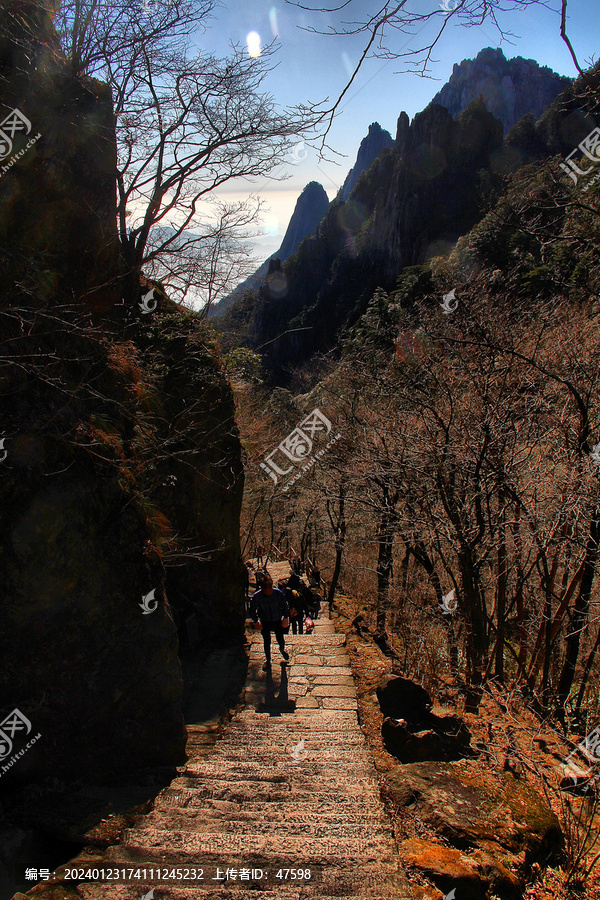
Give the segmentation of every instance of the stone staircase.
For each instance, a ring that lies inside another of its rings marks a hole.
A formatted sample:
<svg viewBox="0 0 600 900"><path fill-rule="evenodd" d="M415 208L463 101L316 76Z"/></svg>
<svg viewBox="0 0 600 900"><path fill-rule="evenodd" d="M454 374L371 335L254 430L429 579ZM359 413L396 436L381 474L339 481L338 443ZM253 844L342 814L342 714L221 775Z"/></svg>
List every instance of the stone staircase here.
<svg viewBox="0 0 600 900"><path fill-rule="evenodd" d="M261 634L251 635L249 674L245 691L245 709L236 715L208 755L192 756L176 780L156 798L153 810L123 836L122 843L106 851L102 864L106 868L162 869L203 867L204 881L141 878L127 883L81 881L76 892L86 900L138 900L154 886L156 898L256 898L258 891L265 900L299 900L303 898L353 898L359 900L410 900L410 888L401 868L390 822L383 810L377 778L364 737L358 724L356 695L343 635L336 634L328 618L320 617L312 635L285 636L291 665L281 665L274 637L272 671L261 671L264 660ZM279 871L303 871L303 878L277 877ZM226 870L237 873L225 879Z"/></svg>

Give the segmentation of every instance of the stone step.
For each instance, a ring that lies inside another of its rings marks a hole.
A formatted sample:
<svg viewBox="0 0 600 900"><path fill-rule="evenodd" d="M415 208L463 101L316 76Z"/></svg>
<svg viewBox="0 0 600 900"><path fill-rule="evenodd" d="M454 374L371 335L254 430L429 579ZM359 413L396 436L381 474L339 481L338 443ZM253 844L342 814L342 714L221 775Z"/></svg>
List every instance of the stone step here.
<svg viewBox="0 0 600 900"><path fill-rule="evenodd" d="M332 801L320 799L316 801L313 796L308 800L297 800L294 796L292 808L270 804L266 810L265 803L257 800L242 803L238 801L213 798L198 798L197 791L182 787L178 789L171 788L165 789L156 799L154 806L166 809L179 808L187 808L215 816L232 817L244 816L262 821L266 818L293 822L297 817L304 818L312 815L327 820L339 821L342 816L348 822L368 820L372 818L377 820L384 815L379 805L369 809L362 799L358 799L355 795L336 796Z"/></svg>
<svg viewBox="0 0 600 900"><path fill-rule="evenodd" d="M349 663L348 651L345 645L339 642L332 643L334 636L327 636L318 642L304 643L285 641L285 650L300 662L305 664L320 665L330 663L336 665L345 664L338 661L342 659ZM248 656L253 665L265 661L264 646L261 641L261 645L254 643L248 648ZM283 660L277 642L271 641L271 659L273 672L279 672ZM317 662L309 662L313 657L317 659Z"/></svg>
<svg viewBox="0 0 600 900"><path fill-rule="evenodd" d="M295 783L293 791L289 783L258 782L246 780L234 783L224 780L220 780L207 783L197 782L192 792L193 798L188 805L202 805L209 799L247 803L254 800L266 804L281 803L290 803L295 806L298 802L312 801L316 803L335 801L348 786L341 784L332 785L328 783L321 787L315 788L309 780L306 787ZM353 784L351 789L363 798L364 802L380 803L379 789L372 783L363 783L356 788Z"/></svg>
<svg viewBox="0 0 600 900"><path fill-rule="evenodd" d="M365 757L361 759L356 757L351 760L323 760L309 756L305 759L296 761L288 752L280 755L279 761L272 765L262 764L258 761L233 760L225 756L215 760L214 756L189 761L183 774L205 779L218 777L222 775L235 781L247 778L257 781L299 780L302 784L307 779L330 777L346 785L356 777L363 779L375 776L375 771L371 762Z"/></svg>
<svg viewBox="0 0 600 900"><path fill-rule="evenodd" d="M350 665L342 665L340 662L330 666L324 665L306 664L297 660L292 667L287 667L289 676L294 676L309 677L329 675L352 675L352 671ZM262 660L260 674L266 679L266 672L262 673Z"/></svg>
<svg viewBox="0 0 600 900"><path fill-rule="evenodd" d="M336 810L332 808L329 812L317 811L305 804L306 812L298 811L295 803L292 809L269 809L267 815L263 804L251 810L236 804L237 809L225 812L222 808L213 808L204 806L195 808L190 806L178 807L177 802L155 804L155 810L148 814L147 820L157 821L159 816L154 817L158 813L164 816L166 822L170 816L189 816L197 822L213 823L214 830L220 830L216 825L222 821L226 827L244 824L247 826L251 823L273 825L293 831L303 826L321 826L334 828L340 825L351 827L369 825L389 828L389 819L381 812L367 812L356 807L350 812L345 804Z"/></svg>
<svg viewBox="0 0 600 900"><path fill-rule="evenodd" d="M196 776L203 774L214 774L214 767L221 767L222 771L241 774L248 773L253 777L259 776L269 778L276 775L288 774L293 778L298 771L310 772L313 777L322 778L332 774L340 774L365 776L374 773L373 765L365 751L358 750L354 753L341 753L328 752L328 759L324 752L295 749L293 741L286 748L276 752L270 751L262 755L257 753L250 763L247 754L241 754L236 758L228 753L221 755L212 754L206 757L195 757L189 761L184 773Z"/></svg>
<svg viewBox="0 0 600 900"><path fill-rule="evenodd" d="M210 793L214 787L216 791L228 786L233 791L237 791L246 784L259 790L271 789L277 792L285 789L288 793L312 793L316 798L324 789L328 792L335 790L343 792L351 788L352 790L378 791L378 779L373 769L369 768L353 773L350 780L342 770L335 772L328 771L326 779L311 769L306 762L297 764L292 773L286 770L269 773L226 771L218 767L205 772L201 771L202 761L197 762L197 770L188 770L185 774L190 786L199 793Z"/></svg>
<svg viewBox="0 0 600 900"><path fill-rule="evenodd" d="M311 647L309 646L327 647L346 646L346 635L334 631L330 633L324 633L314 632L311 634L293 635L291 632L285 636L285 645L300 646ZM255 633L251 648L256 645L262 650L264 645L261 637L259 633ZM272 635L272 643L276 644Z"/></svg>
<svg viewBox="0 0 600 900"><path fill-rule="evenodd" d="M241 764L252 759L257 767L264 766L269 768L289 762L293 764L295 759L299 756L306 757L307 760L316 761L324 765L340 766L351 765L355 760L372 765L367 749L361 744L350 745L343 747L337 747L332 743L318 747L312 746L305 740L304 749L300 746L301 742L291 737L279 747L261 747L253 749L246 744L235 746L229 745L221 751L217 752L213 749L207 762L219 763L226 761L232 764ZM192 756L188 761L188 765L197 758Z"/></svg>
<svg viewBox="0 0 600 900"><path fill-rule="evenodd" d="M344 647L333 647L328 649L320 647L303 648L287 645L286 650L292 655L288 665L282 665L283 661L278 648L272 647L271 664L272 676L279 678L282 668L289 674L293 669L295 665L324 666L330 665L341 666L350 666L349 655ZM264 649L256 646L249 649L248 657L251 666L250 677L263 672L262 666L265 662Z"/></svg>
<svg viewBox="0 0 600 900"><path fill-rule="evenodd" d="M354 732L346 731L320 731L316 734L312 734L308 729L299 737L300 729L291 722L289 727L285 725L279 725L276 732L277 739L295 743L302 739L307 749L325 753L332 753L333 749L352 753L367 747L367 743L363 734L358 728ZM258 753L267 752L272 741L273 730L265 722L265 726L257 725L251 729L238 729L230 733L227 738L213 745L213 752L219 753L230 752L235 753L239 752Z"/></svg>
<svg viewBox="0 0 600 900"><path fill-rule="evenodd" d="M109 850L105 861L113 852L112 861L143 858L171 865L190 865L192 861L202 860L203 865L220 865L225 860L244 860L247 865L269 866L290 864L291 860L302 860L303 864L325 865L333 860L337 866L371 863L392 863L397 857L397 848L390 834L374 834L366 837L324 838L312 838L308 846L305 836L291 834L268 835L249 832L234 834L223 832L209 832L199 833L166 829L146 829L139 827L124 831L120 845Z"/></svg>
<svg viewBox="0 0 600 900"><path fill-rule="evenodd" d="M311 735L322 735L326 739L335 739L337 735L340 741L344 741L344 736L353 732L356 736L363 733L357 724L356 712L349 710L296 710L293 715L283 715L279 717L272 717L253 710L246 710L239 724L239 729L231 732L232 741L239 735L249 735L249 739L255 743L273 739L298 737L298 739L307 738ZM325 716L334 714L339 717L337 721L327 720ZM219 744L219 748L226 746L227 737ZM252 738L253 731L257 737Z"/></svg>
<svg viewBox="0 0 600 900"><path fill-rule="evenodd" d="M322 710L334 712L338 711L357 712L358 707L356 698L348 696L338 697L320 696L315 697L310 694L288 698L285 705L281 706L276 700L268 702L262 693L255 696L250 702L257 704L254 711L264 715L282 714L287 716L296 712L304 712L309 708L317 712ZM291 699L293 705L291 707L287 705Z"/></svg>
<svg viewBox="0 0 600 900"><path fill-rule="evenodd" d="M167 816L163 809L145 816L141 823L146 829L159 828L176 831L194 833L243 835L248 834L273 836L282 834L282 825L286 820L276 819L272 820L242 819L235 820L203 816L201 812L185 808L181 810L173 809ZM297 836L304 835L306 840L310 842L313 838L364 839L383 837L390 841L392 835L390 823L372 821L352 824L341 818L337 823L319 821L306 822L295 819L288 831Z"/></svg>
<svg viewBox="0 0 600 900"><path fill-rule="evenodd" d="M237 740L242 736L250 742L255 743L265 739L269 739L274 732L296 734L301 727L305 727L305 738L310 740L337 741L343 742L357 740L365 741L364 735L353 716L351 721L333 724L323 721L325 713L317 712L312 717L312 723L310 727L298 720L305 714L298 713L273 720L256 713L253 721L240 717L233 721L225 737L215 745L219 748ZM318 729L313 726L318 720Z"/></svg>
<svg viewBox="0 0 600 900"><path fill-rule="evenodd" d="M173 782L156 797L152 811L123 833L120 844L106 850L103 861L105 867L161 869L204 868L208 876L202 881L158 880L78 884L76 891L81 900L137 900L155 886L157 900L256 900L257 892L266 900L410 900L410 889L401 868L391 822L383 810L377 773L358 722L356 691L344 635L337 633L328 617L320 617L312 635L286 635L290 665L282 668L276 641L272 641L272 683L263 670L264 650L260 634L250 631L248 680L244 692L247 708L234 716L221 737L204 731L205 726L189 727L190 756ZM294 882L274 879L278 869L311 869L311 879ZM264 871L264 878L249 873L248 878L239 878L240 868ZM237 878L212 878L219 871L236 869ZM281 709L273 697L283 687ZM306 753L306 759L294 760L294 751Z"/></svg>
<svg viewBox="0 0 600 900"><path fill-rule="evenodd" d="M344 726L343 730L358 728L356 715L350 712L338 711L320 711L316 713L301 713L297 712L290 716L274 716L268 721L271 727L276 728L280 724L285 727L289 727L293 723L294 727L304 726L314 732L318 732L326 730L335 730ZM240 724L260 724L265 722L264 714L260 714L253 710L243 710L238 715L237 719Z"/></svg>
<svg viewBox="0 0 600 900"><path fill-rule="evenodd" d="M313 741L316 747L321 743L327 744L333 741L354 743L358 741L365 743L364 734L356 722L350 723L340 723L339 727L323 723L318 729L296 720L301 716L305 715L306 711L297 711L293 716L283 716L274 723L260 714L259 720L249 724L242 722L238 723L228 731L227 735L213 745L216 749L245 740L249 744L261 744L271 740L271 736L285 734L296 735L303 726L305 730L304 739ZM321 711L314 711L314 718L319 720Z"/></svg>
<svg viewBox="0 0 600 900"><path fill-rule="evenodd" d="M223 778L194 781L193 792L199 802L203 802L205 798L222 799L245 802L254 796L262 803L295 803L312 799L316 802L327 800L329 797L338 795L348 789L348 783L342 779L330 780L322 784L309 776L304 779L297 778L292 781L285 779L264 781L247 779L233 780ZM380 794L378 785L374 778L365 778L352 784L351 789L362 797L365 802L380 802Z"/></svg>

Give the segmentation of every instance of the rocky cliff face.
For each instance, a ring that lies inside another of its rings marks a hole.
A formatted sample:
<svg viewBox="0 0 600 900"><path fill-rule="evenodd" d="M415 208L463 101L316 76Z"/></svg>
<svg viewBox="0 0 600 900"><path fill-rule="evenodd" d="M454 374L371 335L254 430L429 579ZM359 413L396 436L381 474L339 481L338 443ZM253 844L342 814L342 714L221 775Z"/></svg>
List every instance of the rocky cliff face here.
<svg viewBox="0 0 600 900"><path fill-rule="evenodd" d="M500 49L487 48L480 51L476 58L455 64L450 79L432 101L446 108L454 119L467 107L471 101L481 98L490 112L503 123L505 134L524 115L531 114L537 119L546 108L571 81L534 61L516 57L508 61Z"/></svg>
<svg viewBox="0 0 600 900"><path fill-rule="evenodd" d="M120 293L114 181L115 140L109 91L97 82L72 78L53 41L51 24L36 2L18 1L0 13L0 110L3 118L16 106L41 135L0 177L0 233L3 247L0 333L5 351L0 360L1 431L0 480L1 535L0 721L17 708L42 737L1 774L3 786L40 782L44 777L112 777L146 765L172 765L183 761L185 740L179 641L206 641L242 630L243 613L239 521L243 477L232 396L210 334L197 317L163 298L152 316L116 303ZM18 155L31 136L16 133L14 150ZM16 733L13 750L20 753L28 739ZM11 759L0 741L0 765ZM18 23L22 33L5 37Z"/></svg>
<svg viewBox="0 0 600 900"><path fill-rule="evenodd" d="M320 183L312 181L305 187L297 201L294 211L289 223L281 246L274 256L283 262L296 251L301 242L308 236L315 233L326 212L329 205L329 199L324 189Z"/></svg>
<svg viewBox="0 0 600 900"><path fill-rule="evenodd" d="M396 146L383 151L357 184L345 203L340 195L330 206L316 235L304 241L296 252L283 266L278 282L284 286L275 297L267 286L260 289L256 302L245 309L245 335L250 345L267 345L266 356L271 368L284 383L288 366L292 367L316 351L329 350L339 329L353 323L365 308L377 285L391 290L402 268L422 261L426 256L441 252L478 221L482 210L481 171L490 168L490 160L502 145L502 124L476 101L455 122L445 108L432 104L410 124L401 117Z"/></svg>
<svg viewBox="0 0 600 900"><path fill-rule="evenodd" d="M398 127L399 141L387 165L382 165L381 172L388 176L374 181L375 198L372 223L369 233L370 252L384 260L382 275L388 283L405 265L413 265L449 246L477 221L481 208L480 170L489 168L492 154L498 151L502 143L502 127L481 102L474 102L454 121L444 107L433 104L414 118L409 129L400 137L402 126Z"/></svg>
<svg viewBox="0 0 600 900"><path fill-rule="evenodd" d="M393 146L394 142L390 134L376 122L369 126L368 134L361 142L355 164L346 177L342 189L342 198L346 200L363 172L367 171L371 165L383 150Z"/></svg>
<svg viewBox="0 0 600 900"><path fill-rule="evenodd" d="M279 249L270 259L278 259L283 262L289 258L297 249L302 241L309 236L315 233L326 212L329 205L329 200L325 191L321 184L313 181L304 188L297 201L281 245ZM233 303L247 292L258 290L265 281L268 273L270 260L266 260L259 266L257 270L210 310L209 315L213 319L222 316Z"/></svg>

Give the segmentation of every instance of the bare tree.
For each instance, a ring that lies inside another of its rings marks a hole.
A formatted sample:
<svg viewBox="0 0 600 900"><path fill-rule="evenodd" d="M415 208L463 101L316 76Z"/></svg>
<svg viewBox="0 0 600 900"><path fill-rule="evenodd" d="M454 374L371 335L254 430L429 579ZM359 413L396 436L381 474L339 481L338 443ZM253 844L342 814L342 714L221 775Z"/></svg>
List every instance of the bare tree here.
<svg viewBox="0 0 600 900"><path fill-rule="evenodd" d="M64 0L57 22L64 50L74 72L91 74L109 84L113 94L117 140L118 227L125 273L124 295L131 303L138 298L140 272L165 283L177 299L189 296L207 306L253 269L243 242L257 218L261 206L255 198L231 203L215 198L215 192L232 180L266 176L278 177L277 170L300 135L307 135L319 120L319 113L310 105L279 110L273 98L262 90L263 81L274 65L275 46L265 47L258 58L251 58L245 49L235 45L227 58L190 50L193 32L207 26L215 6L214 0L176 0L146 8L131 0Z"/></svg>

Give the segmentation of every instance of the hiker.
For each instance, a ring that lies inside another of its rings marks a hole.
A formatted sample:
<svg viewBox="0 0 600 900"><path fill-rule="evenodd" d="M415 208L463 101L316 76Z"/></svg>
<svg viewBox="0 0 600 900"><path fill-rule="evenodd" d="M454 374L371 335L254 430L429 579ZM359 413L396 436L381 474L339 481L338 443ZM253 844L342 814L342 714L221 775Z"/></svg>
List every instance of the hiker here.
<svg viewBox="0 0 600 900"><path fill-rule="evenodd" d="M316 592L313 592L313 619L316 620L318 619L320 614L321 598L320 594Z"/></svg>
<svg viewBox="0 0 600 900"><path fill-rule="evenodd" d="M251 562L249 561L245 563L244 570L245 568L244 577L244 607L246 612L246 616L250 617L251 596L250 592L251 582L251 578L254 573L254 568ZM258 588L258 583L255 587Z"/></svg>
<svg viewBox="0 0 600 900"><path fill-rule="evenodd" d="M320 571L317 566L315 561L312 567L310 572L309 581L310 587L314 589L319 590L321 585L321 576Z"/></svg>
<svg viewBox="0 0 600 900"><path fill-rule="evenodd" d="M263 564L263 555L264 551L262 545L258 544L256 548L256 561L257 567L261 567Z"/></svg>
<svg viewBox="0 0 600 900"><path fill-rule="evenodd" d="M271 631L275 634L281 654L286 663L289 659L289 654L285 651L284 630L289 624L289 609L285 595L280 590L273 588L273 580L267 571L261 579L261 588L254 593L251 603L251 614L256 628L262 632L266 661L263 667L264 672L271 666Z"/></svg>
<svg viewBox="0 0 600 900"><path fill-rule="evenodd" d="M300 595L300 601L303 615L302 622L307 617L314 617L314 598L313 593L309 587L302 581L298 578L298 582L294 582L297 586L293 589L297 590Z"/></svg>
<svg viewBox="0 0 600 900"><path fill-rule="evenodd" d="M302 583L297 574L293 573L288 579L286 587L286 596L290 611L290 620L293 634L303 634L304 630L305 603L302 591Z"/></svg>
<svg viewBox="0 0 600 900"><path fill-rule="evenodd" d="M283 593L285 597L288 604L288 609L292 608L291 607L291 600L293 596L291 590L288 589L287 584L287 578L280 578L277 583L277 589ZM284 635L289 634L290 628L289 619L288 615L288 625L283 627L283 631Z"/></svg>

